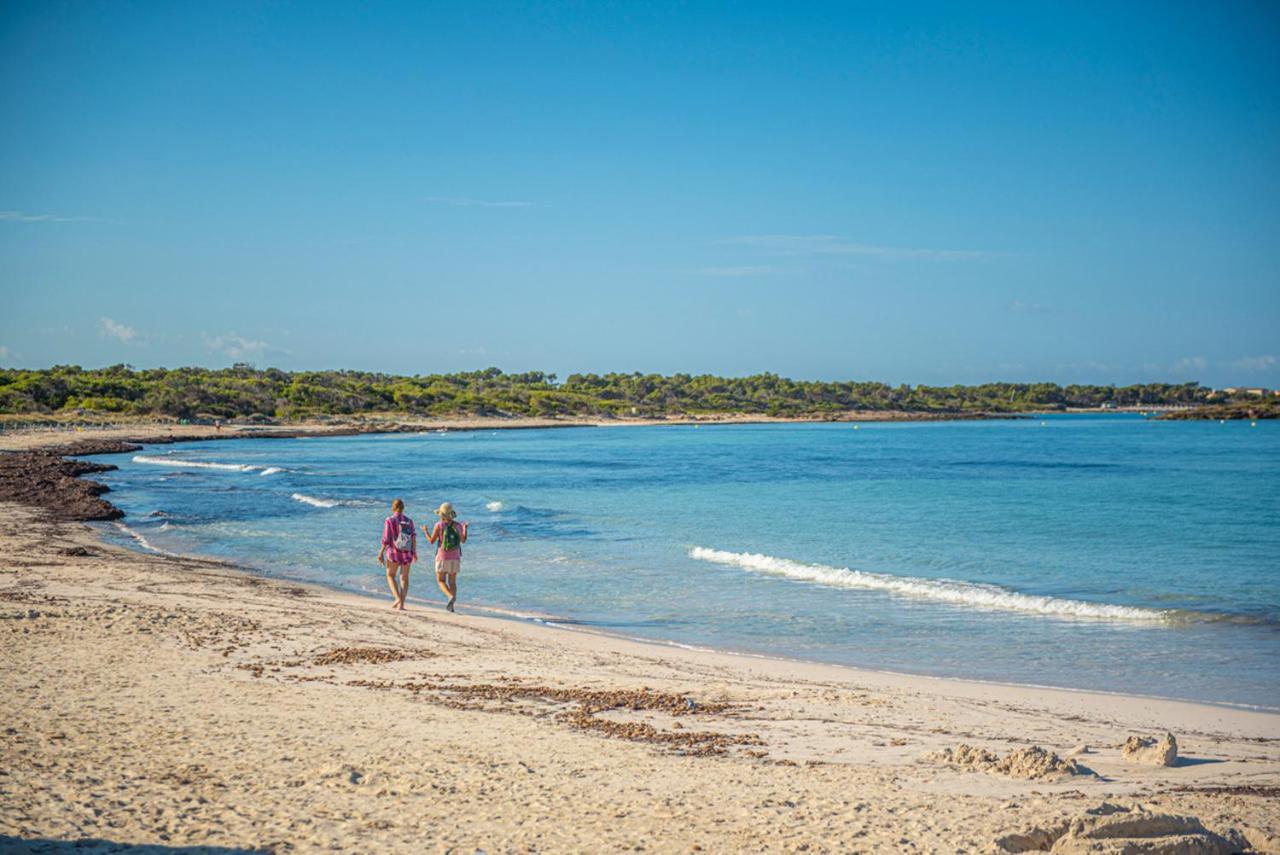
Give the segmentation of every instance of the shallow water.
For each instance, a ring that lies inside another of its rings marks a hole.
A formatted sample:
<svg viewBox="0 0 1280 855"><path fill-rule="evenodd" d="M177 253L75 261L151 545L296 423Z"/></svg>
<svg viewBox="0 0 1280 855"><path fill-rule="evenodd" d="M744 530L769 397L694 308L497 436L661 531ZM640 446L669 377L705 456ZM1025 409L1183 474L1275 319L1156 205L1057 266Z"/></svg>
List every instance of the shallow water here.
<svg viewBox="0 0 1280 855"><path fill-rule="evenodd" d="M1009 421L903 424L581 428L195 443L100 458L122 467L101 477L128 518L115 535L148 549L231 558L273 574L373 592L386 589L375 555L389 499L402 495L419 523L447 498L472 525L461 577L461 601L638 637L911 672L1280 707L1280 425L1273 423L1155 422L1124 414ZM429 573L417 573L412 594L430 598L434 585Z"/></svg>

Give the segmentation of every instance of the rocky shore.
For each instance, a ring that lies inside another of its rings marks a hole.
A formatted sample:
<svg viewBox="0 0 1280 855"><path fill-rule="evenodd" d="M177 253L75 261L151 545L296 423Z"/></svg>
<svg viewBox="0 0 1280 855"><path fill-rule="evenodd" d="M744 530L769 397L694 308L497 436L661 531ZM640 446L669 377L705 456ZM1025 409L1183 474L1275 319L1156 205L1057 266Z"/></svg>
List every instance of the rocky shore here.
<svg viewBox="0 0 1280 855"><path fill-rule="evenodd" d="M61 519L76 521L96 521L120 519L125 513L102 496L111 488L82 476L118 469L113 465L85 461L71 458L136 451L146 444L258 438L290 438L400 432L420 429L406 426L380 426L373 429L352 427L259 431L238 430L172 433L146 433L125 437L91 437L15 450L0 451L0 500L56 511Z"/></svg>
<svg viewBox="0 0 1280 855"><path fill-rule="evenodd" d="M56 511L61 519L81 521L118 519L124 515L120 509L101 497L110 488L81 476L113 470L116 466L71 459L63 455L84 455L123 452L139 449L139 445L118 441L89 442L75 443L57 451L35 450L0 454L0 500Z"/></svg>
<svg viewBox="0 0 1280 855"><path fill-rule="evenodd" d="M1170 411L1157 417L1162 420L1252 420L1280 418L1280 403L1263 399L1251 402L1237 402L1197 407L1192 409Z"/></svg>

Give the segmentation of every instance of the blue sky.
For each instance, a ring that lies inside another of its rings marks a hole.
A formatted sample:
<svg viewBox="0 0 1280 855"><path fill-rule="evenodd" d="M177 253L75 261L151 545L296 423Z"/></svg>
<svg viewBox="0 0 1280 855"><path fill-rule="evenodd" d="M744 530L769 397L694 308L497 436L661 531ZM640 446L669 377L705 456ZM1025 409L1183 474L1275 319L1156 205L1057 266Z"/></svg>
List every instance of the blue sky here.
<svg viewBox="0 0 1280 855"><path fill-rule="evenodd" d="M707 372L919 383L1039 380L1124 383L1157 380L1280 386L1280 8L1271 3L632 3L10 2L0 7L0 364L266 365L421 373L498 366L506 370Z"/></svg>

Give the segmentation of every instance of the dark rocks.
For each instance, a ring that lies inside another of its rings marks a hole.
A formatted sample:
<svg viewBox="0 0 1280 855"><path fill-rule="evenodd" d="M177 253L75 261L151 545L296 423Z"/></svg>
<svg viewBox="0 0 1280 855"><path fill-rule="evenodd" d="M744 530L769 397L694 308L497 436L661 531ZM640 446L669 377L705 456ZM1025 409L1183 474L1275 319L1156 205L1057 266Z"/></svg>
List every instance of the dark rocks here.
<svg viewBox="0 0 1280 855"><path fill-rule="evenodd" d="M100 454L121 453L141 450L142 446L130 441L107 439L83 439L41 450L68 456L84 456Z"/></svg>
<svg viewBox="0 0 1280 855"><path fill-rule="evenodd" d="M122 511L98 496L110 490L105 485L82 479L81 475L113 470L113 466L63 458L59 452L35 450L0 454L0 501L9 501L50 510L61 520L81 521L118 519L124 515Z"/></svg>

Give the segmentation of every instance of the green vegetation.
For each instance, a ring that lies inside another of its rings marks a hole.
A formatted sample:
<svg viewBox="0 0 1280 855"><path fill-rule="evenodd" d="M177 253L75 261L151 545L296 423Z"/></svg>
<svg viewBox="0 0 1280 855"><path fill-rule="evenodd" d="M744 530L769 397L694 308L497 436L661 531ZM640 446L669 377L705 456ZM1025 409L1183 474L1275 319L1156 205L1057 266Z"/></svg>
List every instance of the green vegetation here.
<svg viewBox="0 0 1280 855"><path fill-rule="evenodd" d="M1211 392L1195 383L1112 386L998 383L969 386L894 386L873 382L798 382L770 374L730 379L708 375L574 374L560 382L555 375L538 372L506 374L495 368L466 373L405 376L349 371L288 372L241 365L219 370L196 368L135 370L123 365L91 370L69 365L39 370L0 369L0 414L30 414L159 416L183 419L212 418L294 419L330 415L397 413L421 416L468 415L517 416L653 416L712 413L737 413L788 416L835 414L851 410L930 412L934 413L1019 412L1072 407L1194 405L1208 403Z"/></svg>

